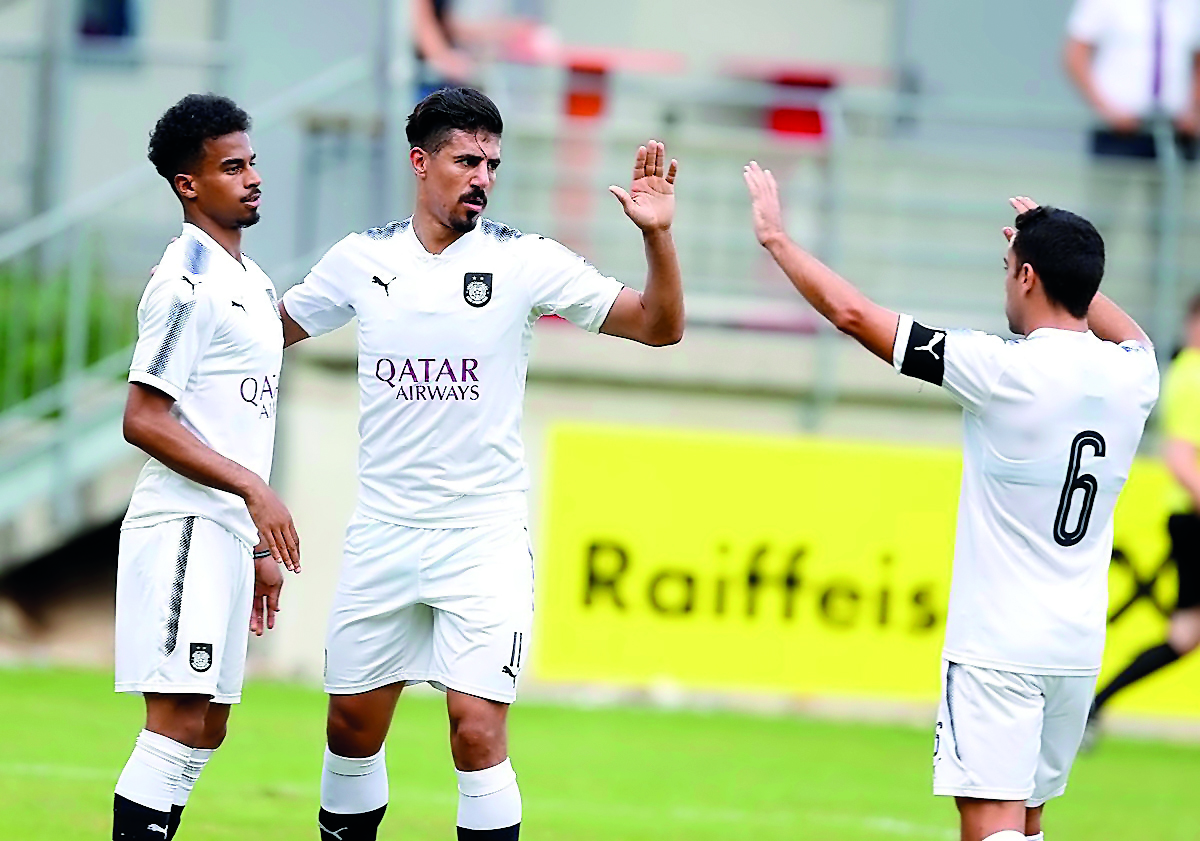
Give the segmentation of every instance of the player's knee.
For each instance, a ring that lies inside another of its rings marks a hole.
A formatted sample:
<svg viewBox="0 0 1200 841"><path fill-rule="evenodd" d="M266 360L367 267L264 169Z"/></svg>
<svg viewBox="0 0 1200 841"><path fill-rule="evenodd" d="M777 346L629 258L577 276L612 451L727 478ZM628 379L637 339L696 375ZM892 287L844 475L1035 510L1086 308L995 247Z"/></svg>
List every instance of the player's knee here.
<svg viewBox="0 0 1200 841"><path fill-rule="evenodd" d="M383 739L382 735L376 733L370 717L362 714L351 705L343 705L333 702L330 706L327 719L327 742L330 750L335 754L346 757L363 757L375 755L382 745Z"/></svg>
<svg viewBox="0 0 1200 841"><path fill-rule="evenodd" d="M1177 613L1172 619L1168 635L1168 642L1172 649L1180 656L1186 655L1200 646L1200 610L1190 610Z"/></svg>
<svg viewBox="0 0 1200 841"><path fill-rule="evenodd" d="M485 717L466 716L452 722L451 734L452 752L460 770L473 770L489 767L503 761L507 754L506 733L503 721Z"/></svg>

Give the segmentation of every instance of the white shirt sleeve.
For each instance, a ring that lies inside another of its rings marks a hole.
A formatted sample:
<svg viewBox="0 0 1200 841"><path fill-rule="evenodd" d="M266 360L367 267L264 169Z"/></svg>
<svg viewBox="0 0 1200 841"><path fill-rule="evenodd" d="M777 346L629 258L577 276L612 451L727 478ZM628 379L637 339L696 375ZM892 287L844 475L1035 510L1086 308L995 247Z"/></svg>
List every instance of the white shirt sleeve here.
<svg viewBox="0 0 1200 841"><path fill-rule="evenodd" d="M356 316L348 290L351 279L362 275L362 270L356 269L354 259L356 234L351 234L332 247L311 270L302 282L289 289L283 296L283 304L289 316L310 336L322 335L342 326Z"/></svg>
<svg viewBox="0 0 1200 841"><path fill-rule="evenodd" d="M901 315L893 351L893 365L901 373L942 387L964 408L974 413L981 411L987 403L1006 366L1005 354L1006 342L1000 337L976 331L964 330L941 331L920 324L907 315Z"/></svg>
<svg viewBox="0 0 1200 841"><path fill-rule="evenodd" d="M613 278L605 276L586 260L555 241L538 237L533 244L536 249L536 256L532 262L534 277L532 289L532 307L539 315L557 315L590 332L598 332L624 285Z"/></svg>
<svg viewBox="0 0 1200 841"><path fill-rule="evenodd" d="M128 379L154 387L178 401L184 392L200 358L210 345L219 321L212 297L204 292L203 281L196 281L194 287L190 279L175 274L161 281L152 278L138 307L138 334Z"/></svg>
<svg viewBox="0 0 1200 841"><path fill-rule="evenodd" d="M1070 38L1089 44L1095 44L1099 42L1107 29L1109 17L1109 0L1076 0L1067 24L1067 33Z"/></svg>

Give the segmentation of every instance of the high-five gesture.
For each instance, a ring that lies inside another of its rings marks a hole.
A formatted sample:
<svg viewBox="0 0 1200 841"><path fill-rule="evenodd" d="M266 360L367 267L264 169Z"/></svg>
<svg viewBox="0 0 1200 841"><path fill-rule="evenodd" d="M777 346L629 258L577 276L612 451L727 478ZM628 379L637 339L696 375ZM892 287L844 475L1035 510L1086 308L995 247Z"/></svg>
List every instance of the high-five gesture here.
<svg viewBox="0 0 1200 841"><path fill-rule="evenodd" d="M757 239L764 246L768 246L772 240L785 235L777 183L770 170L763 170L757 162L752 161L744 169L744 179L751 195L753 222Z"/></svg>
<svg viewBox="0 0 1200 841"><path fill-rule="evenodd" d="M646 145L639 147L633 170L632 182L628 192L617 186L610 186L610 190L620 201L628 217L644 232L668 230L672 223L675 209L674 184L679 163L673 159L667 166L665 146L662 142L650 140Z"/></svg>

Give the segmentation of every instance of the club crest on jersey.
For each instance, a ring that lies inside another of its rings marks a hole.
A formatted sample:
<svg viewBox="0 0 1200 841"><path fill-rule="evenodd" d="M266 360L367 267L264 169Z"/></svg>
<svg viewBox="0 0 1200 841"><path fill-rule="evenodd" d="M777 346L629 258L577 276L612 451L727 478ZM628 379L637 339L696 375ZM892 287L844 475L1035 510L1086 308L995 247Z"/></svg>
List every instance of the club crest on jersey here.
<svg viewBox="0 0 1200 841"><path fill-rule="evenodd" d="M213 648L212 644L204 643L190 643L189 665L195 672L205 672L211 668L213 657Z"/></svg>
<svg viewBox="0 0 1200 841"><path fill-rule="evenodd" d="M467 272L464 277L464 298L468 304L476 308L485 306L490 301L492 294L493 277L492 273L483 273Z"/></svg>

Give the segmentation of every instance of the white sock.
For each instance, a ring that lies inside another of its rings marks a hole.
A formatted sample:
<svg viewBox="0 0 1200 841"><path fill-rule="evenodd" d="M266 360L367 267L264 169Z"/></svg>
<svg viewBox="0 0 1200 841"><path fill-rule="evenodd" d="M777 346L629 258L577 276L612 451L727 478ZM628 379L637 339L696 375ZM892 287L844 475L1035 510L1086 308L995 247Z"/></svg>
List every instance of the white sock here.
<svg viewBox="0 0 1200 841"><path fill-rule="evenodd" d="M985 837L984 841L1025 841L1025 836L1023 832L1014 830L1004 830Z"/></svg>
<svg viewBox="0 0 1200 841"><path fill-rule="evenodd" d="M143 729L116 785L115 793L128 800L159 812L169 812L193 749L162 735Z"/></svg>
<svg viewBox="0 0 1200 841"><path fill-rule="evenodd" d="M1026 841L1044 841L1044 832L1040 832L1035 835L1026 835Z"/></svg>
<svg viewBox="0 0 1200 841"><path fill-rule="evenodd" d="M191 756L183 771L181 781L174 798L173 805L183 807L187 805L189 797L202 771L215 752L213 749L206 749L196 748L191 750Z"/></svg>
<svg viewBox="0 0 1200 841"><path fill-rule="evenodd" d="M322 809L335 814L361 814L374 811L386 805L388 801L388 782L384 748L371 757L359 758L341 757L331 752L327 747L325 751L321 783L320 802Z"/></svg>
<svg viewBox="0 0 1200 841"><path fill-rule="evenodd" d="M516 776L510 761L507 757L501 764L486 769L472 772L457 771L459 796L457 826L464 829L485 830L506 828L519 824L522 817L522 804Z"/></svg>

